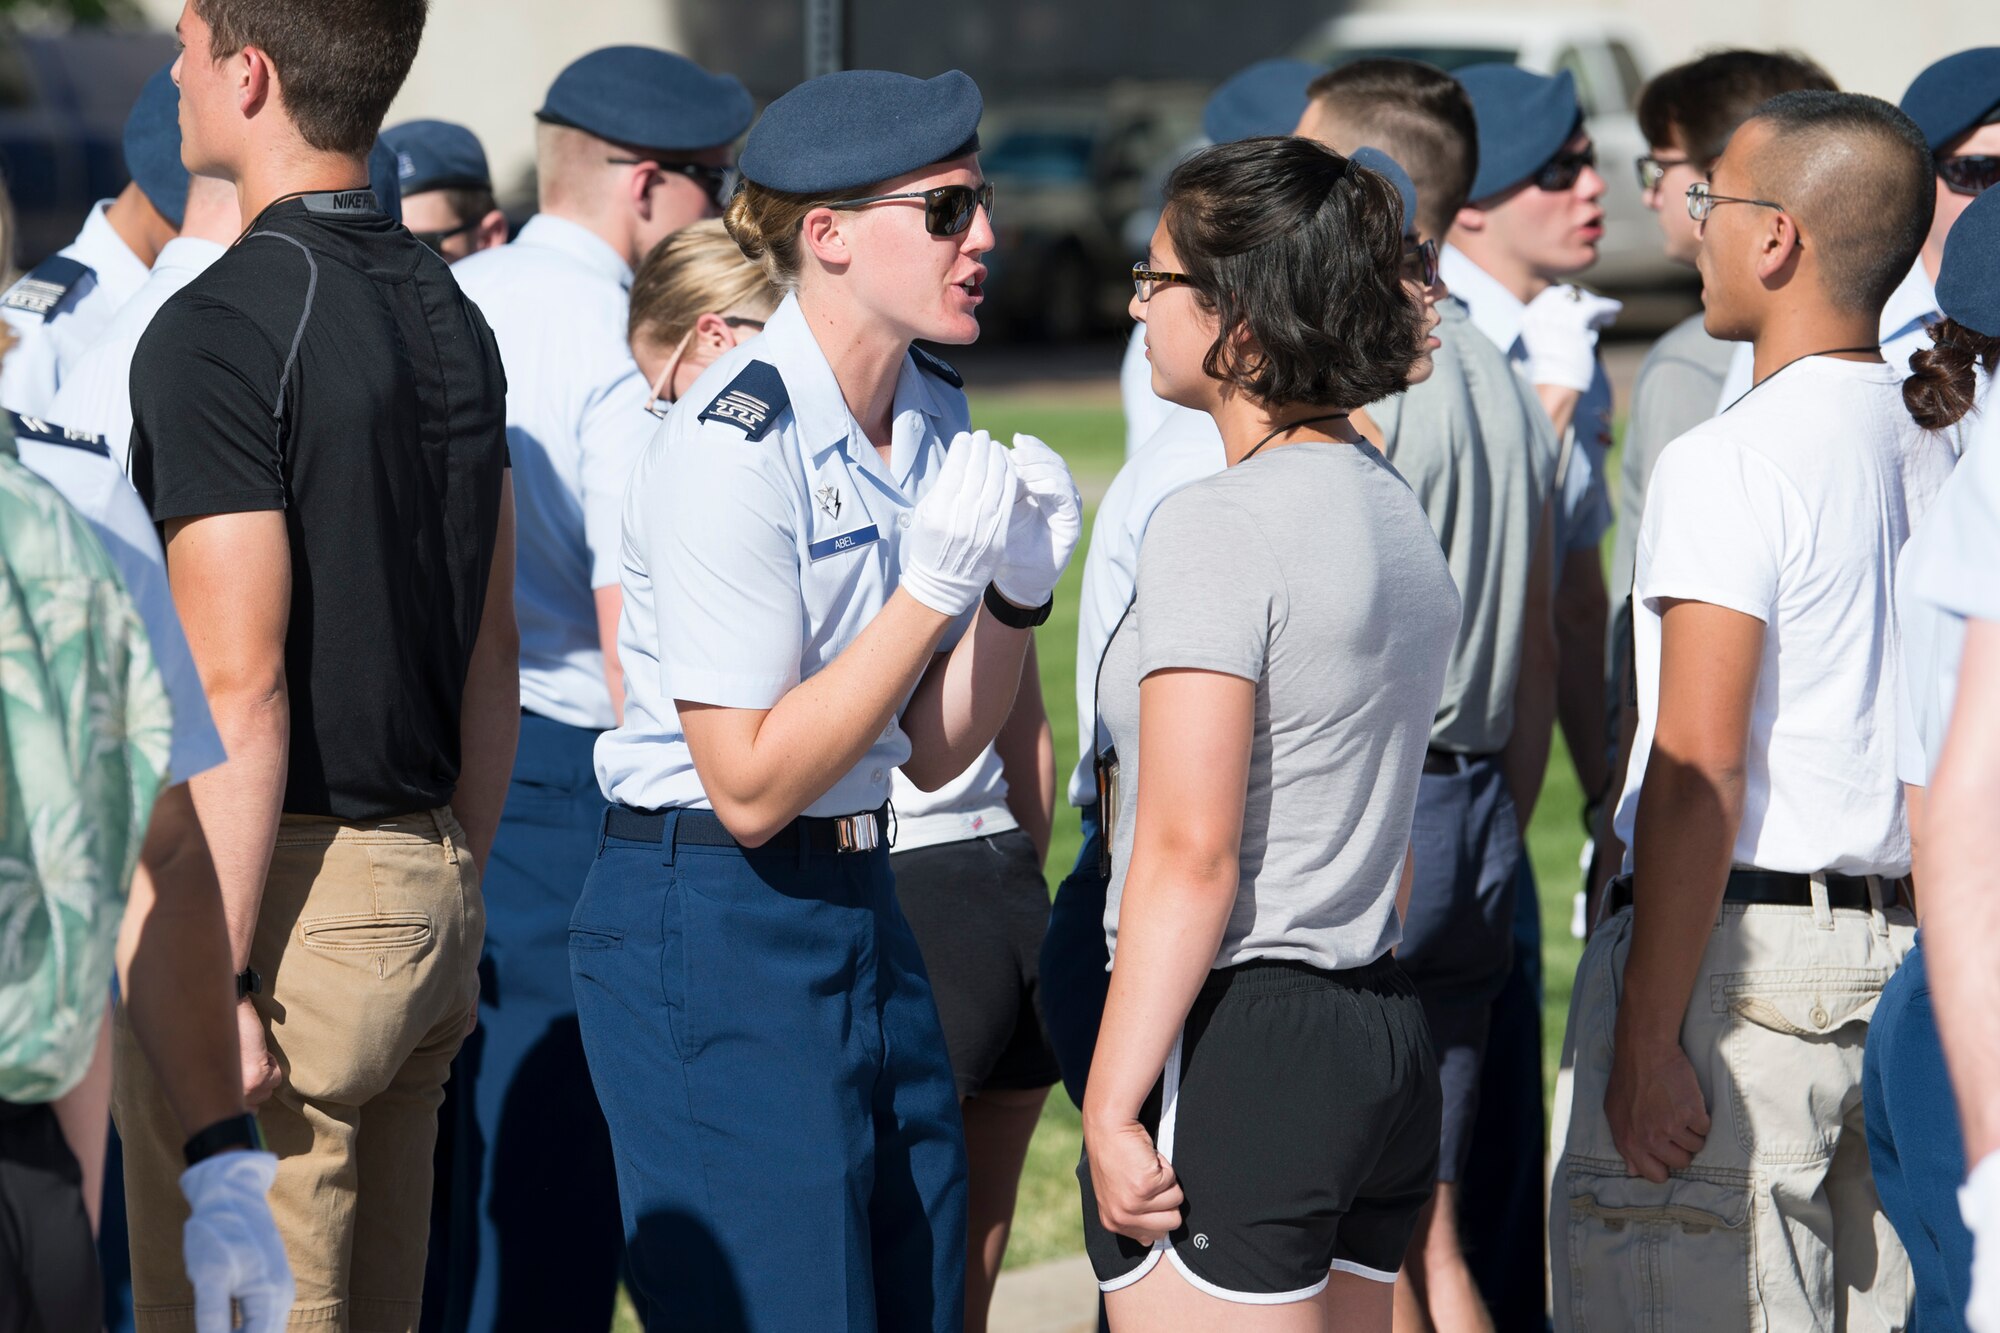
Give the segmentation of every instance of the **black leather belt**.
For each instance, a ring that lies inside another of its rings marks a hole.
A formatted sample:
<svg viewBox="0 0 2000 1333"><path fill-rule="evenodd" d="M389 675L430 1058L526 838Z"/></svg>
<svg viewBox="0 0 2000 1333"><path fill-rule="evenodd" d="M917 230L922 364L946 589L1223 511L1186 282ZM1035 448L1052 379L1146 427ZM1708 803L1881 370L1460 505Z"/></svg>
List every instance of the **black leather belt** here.
<svg viewBox="0 0 2000 1333"><path fill-rule="evenodd" d="M1429 775L1446 775L1462 773L1473 766L1496 756L1490 755L1454 752L1432 747L1426 750L1422 772Z"/></svg>
<svg viewBox="0 0 2000 1333"><path fill-rule="evenodd" d="M1812 905L1811 877L1803 874L1739 868L1730 871L1723 901L1742 904L1805 907ZM1829 873L1825 877L1829 906L1835 910L1869 910L1872 905L1868 878ZM1620 875L1609 883L1609 911L1615 912L1633 904L1632 877ZM1885 906L1899 901L1902 879L1884 880Z"/></svg>
<svg viewBox="0 0 2000 1333"><path fill-rule="evenodd" d="M675 845L742 847L714 812L696 809L644 811L613 804L605 816L606 835L628 841L662 843L671 822ZM831 853L865 851L888 843L887 804L876 811L840 817L798 817L755 850L795 852L803 845L810 851Z"/></svg>

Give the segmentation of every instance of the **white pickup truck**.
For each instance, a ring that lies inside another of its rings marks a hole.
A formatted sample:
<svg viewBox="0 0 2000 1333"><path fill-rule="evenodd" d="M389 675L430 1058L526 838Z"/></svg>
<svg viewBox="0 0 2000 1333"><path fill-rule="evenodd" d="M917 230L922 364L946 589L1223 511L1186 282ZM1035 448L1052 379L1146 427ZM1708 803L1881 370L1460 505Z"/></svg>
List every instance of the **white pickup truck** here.
<svg viewBox="0 0 2000 1333"><path fill-rule="evenodd" d="M1333 19L1314 31L1296 50L1304 58L1333 66L1363 57L1392 56L1422 60L1448 70L1479 62L1509 62L1543 73L1572 72L1607 187L1606 228L1598 263L1583 277L1590 285L1622 292L1689 284L1692 274L1664 259L1657 224L1642 202L1634 163L1647 150L1634 114L1638 93L1655 68L1646 40L1633 26L1611 17L1586 12L1396 11L1357 14Z"/></svg>

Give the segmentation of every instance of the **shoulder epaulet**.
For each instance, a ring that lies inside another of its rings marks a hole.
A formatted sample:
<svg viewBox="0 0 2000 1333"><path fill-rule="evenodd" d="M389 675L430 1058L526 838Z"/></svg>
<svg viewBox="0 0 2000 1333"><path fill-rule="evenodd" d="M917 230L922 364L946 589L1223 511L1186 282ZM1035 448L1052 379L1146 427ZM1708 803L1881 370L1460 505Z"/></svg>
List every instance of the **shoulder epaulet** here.
<svg viewBox="0 0 2000 1333"><path fill-rule="evenodd" d="M104 436L48 423L41 419L7 411L6 416L16 440L24 439L74 448L109 458L111 454Z"/></svg>
<svg viewBox="0 0 2000 1333"><path fill-rule="evenodd" d="M963 388L963 378L951 365L935 355L913 344L910 349L911 356L919 368L943 380L954 388Z"/></svg>
<svg viewBox="0 0 2000 1333"><path fill-rule="evenodd" d="M13 285L0 300L0 307L16 309L49 320L71 291L86 277L94 274L94 270L76 259L59 255L46 259Z"/></svg>
<svg viewBox="0 0 2000 1333"><path fill-rule="evenodd" d="M751 360L697 418L701 422L713 421L743 430L748 441L760 440L772 429L777 417L789 406L789 394L779 370L768 362Z"/></svg>

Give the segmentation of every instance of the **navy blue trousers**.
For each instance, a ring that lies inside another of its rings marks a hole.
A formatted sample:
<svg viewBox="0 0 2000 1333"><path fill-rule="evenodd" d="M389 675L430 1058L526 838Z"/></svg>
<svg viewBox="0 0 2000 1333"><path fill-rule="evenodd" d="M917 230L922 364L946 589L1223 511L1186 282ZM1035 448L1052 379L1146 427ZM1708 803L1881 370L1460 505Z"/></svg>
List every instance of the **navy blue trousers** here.
<svg viewBox="0 0 2000 1333"><path fill-rule="evenodd" d="M1871 1166L1882 1207L1909 1255L1916 1288L1909 1333L1953 1333L1966 1328L1964 1314L1970 1290L1973 1241L1959 1210L1956 1192L1966 1173L1962 1130L1935 1019L1919 933L1917 944L1884 988L1868 1030L1863 1069L1863 1110Z"/></svg>
<svg viewBox="0 0 2000 1333"><path fill-rule="evenodd" d="M959 1333L964 1319L966 1159L952 1071L918 945L896 902L887 848L849 854L677 844L672 810L661 843L603 836L570 929L571 964L589 1067L611 1127L632 1283L648 1321L660 1328Z"/></svg>
<svg viewBox="0 0 2000 1333"><path fill-rule="evenodd" d="M1079 1110L1107 996L1109 955L1104 936L1103 922L1109 883L1100 870L1102 832L1096 805L1082 808L1083 844L1073 870L1058 887L1040 952L1039 975L1046 1025L1066 1091Z"/></svg>
<svg viewBox="0 0 2000 1333"><path fill-rule="evenodd" d="M440 1123L423 1328L451 1333L609 1327L620 1273L622 1235L609 1134L585 1064L569 967L568 924L594 856L604 809L592 765L596 733L524 712L513 776L496 843L482 882L487 918L478 1025L453 1064Z"/></svg>

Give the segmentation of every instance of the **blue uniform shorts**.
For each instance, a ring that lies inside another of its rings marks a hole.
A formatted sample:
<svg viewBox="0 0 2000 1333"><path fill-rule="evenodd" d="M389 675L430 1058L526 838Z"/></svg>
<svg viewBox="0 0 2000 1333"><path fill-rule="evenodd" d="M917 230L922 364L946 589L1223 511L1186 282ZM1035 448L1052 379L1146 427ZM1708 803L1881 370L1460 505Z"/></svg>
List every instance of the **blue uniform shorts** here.
<svg viewBox="0 0 2000 1333"><path fill-rule="evenodd" d="M684 812L666 811L659 843L604 834L570 927L571 965L589 1070L610 1125L633 1284L649 1326L731 1330L957 1330L962 1327L967 1167L952 1071L918 946L897 905L886 848L850 853L706 846L675 839Z"/></svg>

